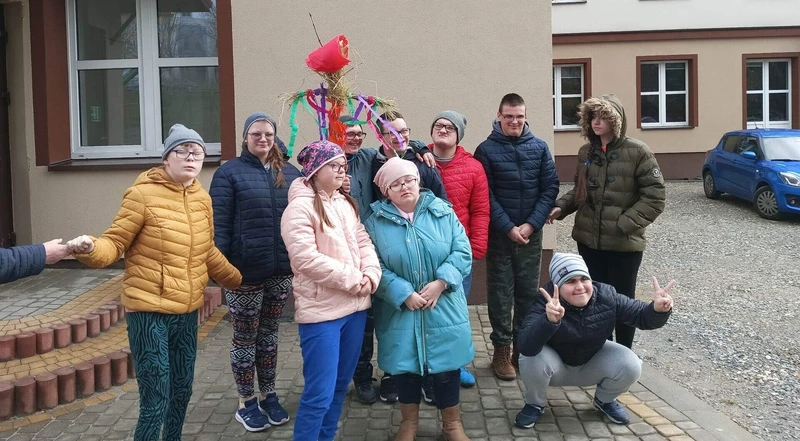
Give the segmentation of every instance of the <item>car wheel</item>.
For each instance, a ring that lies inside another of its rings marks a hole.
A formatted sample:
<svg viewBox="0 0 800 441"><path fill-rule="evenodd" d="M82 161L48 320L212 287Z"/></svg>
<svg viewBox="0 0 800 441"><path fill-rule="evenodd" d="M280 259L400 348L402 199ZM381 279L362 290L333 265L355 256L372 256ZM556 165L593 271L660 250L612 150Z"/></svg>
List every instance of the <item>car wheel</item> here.
<svg viewBox="0 0 800 441"><path fill-rule="evenodd" d="M722 192L717 191L715 181L713 176L710 171L706 171L703 176L703 183L705 196L710 199L718 199Z"/></svg>
<svg viewBox="0 0 800 441"><path fill-rule="evenodd" d="M757 190L754 197L754 207L760 216L766 219L773 220L777 220L782 217L782 213L778 209L777 198L771 187L765 185Z"/></svg>

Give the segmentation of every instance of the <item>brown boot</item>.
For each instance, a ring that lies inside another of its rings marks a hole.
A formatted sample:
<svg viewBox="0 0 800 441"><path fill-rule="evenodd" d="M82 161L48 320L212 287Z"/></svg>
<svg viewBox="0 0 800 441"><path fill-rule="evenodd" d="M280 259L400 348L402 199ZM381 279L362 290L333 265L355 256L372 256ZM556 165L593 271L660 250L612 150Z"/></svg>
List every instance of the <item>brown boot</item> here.
<svg viewBox="0 0 800 441"><path fill-rule="evenodd" d="M518 370L519 368L519 354L520 356L519 350L516 344L514 342L513 347L511 359L511 364L514 368Z"/></svg>
<svg viewBox="0 0 800 441"><path fill-rule="evenodd" d="M460 407L457 403L455 406L440 410L441 414L443 430L442 433L446 441L470 441L466 435L460 418Z"/></svg>
<svg viewBox="0 0 800 441"><path fill-rule="evenodd" d="M419 412L420 404L402 404L401 402L400 407L402 417L402 421L400 425L400 428L393 441L414 441L418 427L419 419Z"/></svg>
<svg viewBox="0 0 800 441"><path fill-rule="evenodd" d="M516 379L516 373L513 366L510 364L511 350L511 345L498 345L494 347L494 351L492 363L492 369L494 373L500 380L511 381Z"/></svg>

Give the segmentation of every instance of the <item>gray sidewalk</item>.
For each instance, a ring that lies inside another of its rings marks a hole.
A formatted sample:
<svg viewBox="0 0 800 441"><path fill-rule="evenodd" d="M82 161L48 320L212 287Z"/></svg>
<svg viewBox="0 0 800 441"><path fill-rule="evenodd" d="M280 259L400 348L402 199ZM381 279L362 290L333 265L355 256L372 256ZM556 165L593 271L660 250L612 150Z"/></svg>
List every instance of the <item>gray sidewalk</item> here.
<svg viewBox="0 0 800 441"><path fill-rule="evenodd" d="M619 400L626 404L633 418L630 425L618 425L605 422L593 409L591 402L593 391L576 388L552 388L549 392L549 407L535 429L523 430L513 426L513 418L523 405L521 382L501 382L493 377L490 368L489 322L485 306L471 307L476 357L473 367L478 379L476 388L462 389L461 401L464 425L471 440L508 441L579 441L583 440L648 441L749 441L757 439L695 397L679 385L646 366L641 382ZM200 344L194 391L184 428L184 440L273 439L291 439L293 422L259 433L248 433L233 417L237 404L237 396L229 364L229 346L232 330L228 321L221 321ZM126 387L113 390L117 397L96 405L0 433L0 440L56 439L61 440L108 440L131 439L138 414L138 393ZM400 422L399 407L380 403L369 406L358 403L348 394L340 425L339 440L391 440ZM297 325L283 322L280 333L277 390L290 415L294 416L303 387L302 366ZM440 432L438 414L433 407L423 405L418 440L436 440Z"/></svg>

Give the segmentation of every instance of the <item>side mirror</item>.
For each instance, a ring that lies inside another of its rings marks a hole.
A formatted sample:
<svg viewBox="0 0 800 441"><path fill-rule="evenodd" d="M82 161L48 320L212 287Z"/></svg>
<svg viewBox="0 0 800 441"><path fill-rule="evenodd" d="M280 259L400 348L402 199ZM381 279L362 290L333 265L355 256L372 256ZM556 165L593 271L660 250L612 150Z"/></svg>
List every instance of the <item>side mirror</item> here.
<svg viewBox="0 0 800 441"><path fill-rule="evenodd" d="M744 151L746 152L742 152L741 155L742 156L748 159L757 160L758 158L757 154L755 152L751 151Z"/></svg>

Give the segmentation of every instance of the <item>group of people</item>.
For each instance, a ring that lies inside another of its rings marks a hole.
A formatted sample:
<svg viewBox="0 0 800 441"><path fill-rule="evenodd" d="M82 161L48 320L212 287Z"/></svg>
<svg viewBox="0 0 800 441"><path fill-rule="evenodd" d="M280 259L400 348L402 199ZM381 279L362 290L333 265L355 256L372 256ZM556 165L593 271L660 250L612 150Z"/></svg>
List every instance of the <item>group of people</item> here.
<svg viewBox="0 0 800 441"><path fill-rule="evenodd" d="M486 257L488 304L494 350L491 369L500 380L514 380L519 372L526 388L526 404L515 419L518 427L532 427L545 409L547 385L598 385L594 406L618 424L629 420L616 398L637 380L642 366L631 349L634 328L651 329L664 325L672 309L671 282L662 290L655 279L655 300L650 304L634 299L637 273L645 245L644 230L664 208L664 184L653 153L641 142L626 136L625 110L613 95L589 99L580 108L581 130L588 143L579 150L575 187L559 199L559 183L549 147L530 131L524 99L513 92L502 98L490 136L471 155L461 144L468 121L455 111L442 111L430 125L431 143L412 140L406 120L397 112L381 115L381 148L361 148L367 132L353 117L342 117L347 141L341 146L325 140L308 144L297 156L300 169L291 164L274 120L265 113L254 113L245 121L241 155L217 168L208 193L197 180L207 150L199 133L176 123L164 143L163 165L143 172L126 192L113 225L100 237L80 236L58 247L91 267L104 267L126 255L122 302L127 310L129 338L140 388L140 415L134 439L179 439L191 391L197 340L197 315L209 277L223 287L234 330L229 358L240 401L235 417L248 431L260 431L290 420L275 391L279 319L291 290L294 297L303 361L304 388L295 419L294 440L334 440L349 382L354 381L356 398L364 403L400 401L402 420L396 441L414 440L422 400L439 408L446 440L468 440L460 420L459 390L476 382L467 368L475 356L466 300L471 289L472 260ZM580 255L556 253L549 266L551 282L539 291L543 226L577 212L573 233ZM375 336L378 343L377 365L384 374L376 388L372 363ZM29 252L45 266L41 248L28 248Z"/></svg>

